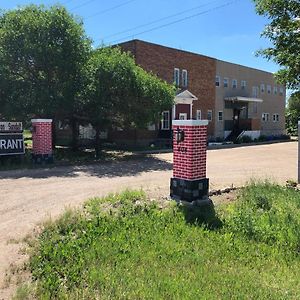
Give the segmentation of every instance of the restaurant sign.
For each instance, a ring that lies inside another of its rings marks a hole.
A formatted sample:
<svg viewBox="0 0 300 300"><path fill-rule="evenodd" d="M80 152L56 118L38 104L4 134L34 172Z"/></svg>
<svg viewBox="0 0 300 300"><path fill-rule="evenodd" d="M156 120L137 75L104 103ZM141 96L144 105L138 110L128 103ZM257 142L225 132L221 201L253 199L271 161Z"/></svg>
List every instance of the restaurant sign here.
<svg viewBox="0 0 300 300"><path fill-rule="evenodd" d="M0 122L0 156L9 155L17 155L24 154L25 152L24 141L22 123L20 122Z"/></svg>

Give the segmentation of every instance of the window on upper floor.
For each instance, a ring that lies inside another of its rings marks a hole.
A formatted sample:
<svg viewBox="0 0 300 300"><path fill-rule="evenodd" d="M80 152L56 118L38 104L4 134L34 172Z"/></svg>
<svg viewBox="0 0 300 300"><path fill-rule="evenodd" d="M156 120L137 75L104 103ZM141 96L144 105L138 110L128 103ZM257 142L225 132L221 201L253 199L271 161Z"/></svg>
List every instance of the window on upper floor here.
<svg viewBox="0 0 300 300"><path fill-rule="evenodd" d="M224 78L223 81L223 85L226 89L228 86L228 80L229 82L228 78Z"/></svg>
<svg viewBox="0 0 300 300"><path fill-rule="evenodd" d="M273 122L279 122L279 115L280 114L277 113L273 114Z"/></svg>
<svg viewBox="0 0 300 300"><path fill-rule="evenodd" d="M215 86L218 87L220 86L220 76L216 76L215 79Z"/></svg>
<svg viewBox="0 0 300 300"><path fill-rule="evenodd" d="M241 87L243 90L246 89L246 82L247 81L243 80L241 82Z"/></svg>
<svg viewBox="0 0 300 300"><path fill-rule="evenodd" d="M234 79L232 81L232 88L235 89L237 88L237 81L238 80Z"/></svg>
<svg viewBox="0 0 300 300"><path fill-rule="evenodd" d="M262 118L263 122L268 122L269 120L269 113L262 113Z"/></svg>
<svg viewBox="0 0 300 300"><path fill-rule="evenodd" d="M273 90L273 94L276 95L277 95L278 91L278 90L277 86L274 86Z"/></svg>
<svg viewBox="0 0 300 300"><path fill-rule="evenodd" d="M258 98L259 90L260 89L256 86L252 87L252 95L254 98Z"/></svg>
<svg viewBox="0 0 300 300"><path fill-rule="evenodd" d="M261 84L260 87L261 94L262 93L266 92L265 91L265 84Z"/></svg>
<svg viewBox="0 0 300 300"><path fill-rule="evenodd" d="M176 86L179 86L180 84L180 72L179 68L174 68L174 76L173 81Z"/></svg>
<svg viewBox="0 0 300 300"><path fill-rule="evenodd" d="M196 113L196 118L197 120L201 120L201 110L197 110Z"/></svg>
<svg viewBox="0 0 300 300"><path fill-rule="evenodd" d="M279 92L280 95L282 96L284 92L284 91L283 87L280 87Z"/></svg>
<svg viewBox="0 0 300 300"><path fill-rule="evenodd" d="M188 85L188 74L187 70L183 69L182 72L182 85L183 87L187 87Z"/></svg>
<svg viewBox="0 0 300 300"><path fill-rule="evenodd" d="M267 93L270 94L271 94L272 89L271 85L267 85Z"/></svg>

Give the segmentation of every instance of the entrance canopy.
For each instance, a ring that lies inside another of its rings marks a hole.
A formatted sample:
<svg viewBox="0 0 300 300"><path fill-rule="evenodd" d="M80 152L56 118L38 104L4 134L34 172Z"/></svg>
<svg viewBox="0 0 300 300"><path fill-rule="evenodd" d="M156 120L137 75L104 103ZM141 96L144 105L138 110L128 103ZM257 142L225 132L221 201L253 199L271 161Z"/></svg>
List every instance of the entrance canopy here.
<svg viewBox="0 0 300 300"><path fill-rule="evenodd" d="M236 96L232 97L228 97L224 98L225 101L240 102L253 102L262 103L263 101L262 99L246 97Z"/></svg>
<svg viewBox="0 0 300 300"><path fill-rule="evenodd" d="M187 90L186 90L176 95L175 100L175 104L192 104L194 100L198 100L198 98L190 92Z"/></svg>

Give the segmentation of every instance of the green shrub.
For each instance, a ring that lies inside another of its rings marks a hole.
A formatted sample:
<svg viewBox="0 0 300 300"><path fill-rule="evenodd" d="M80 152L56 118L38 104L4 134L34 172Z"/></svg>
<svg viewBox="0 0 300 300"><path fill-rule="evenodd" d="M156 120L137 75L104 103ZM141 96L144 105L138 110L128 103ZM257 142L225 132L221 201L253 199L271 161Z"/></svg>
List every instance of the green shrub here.
<svg viewBox="0 0 300 300"><path fill-rule="evenodd" d="M251 143L253 141L252 137L247 135L244 135L238 139L238 143Z"/></svg>

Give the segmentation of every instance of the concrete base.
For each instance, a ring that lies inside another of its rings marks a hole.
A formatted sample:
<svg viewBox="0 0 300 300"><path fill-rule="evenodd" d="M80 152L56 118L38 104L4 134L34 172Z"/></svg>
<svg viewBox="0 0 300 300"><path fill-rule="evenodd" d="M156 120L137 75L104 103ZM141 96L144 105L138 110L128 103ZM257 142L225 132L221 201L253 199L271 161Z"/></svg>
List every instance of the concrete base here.
<svg viewBox="0 0 300 300"><path fill-rule="evenodd" d="M32 160L34 164L50 164L54 162L54 159L53 154L32 154Z"/></svg>
<svg viewBox="0 0 300 300"><path fill-rule="evenodd" d="M208 198L209 179L207 178L195 180L191 180L175 178L171 178L170 187L170 197L174 199L175 200L179 200L189 202L198 201L202 201Z"/></svg>

